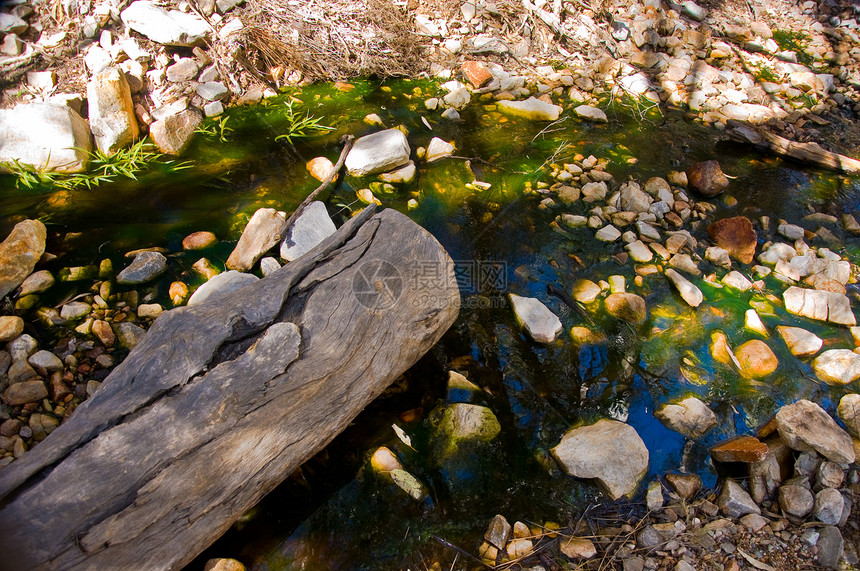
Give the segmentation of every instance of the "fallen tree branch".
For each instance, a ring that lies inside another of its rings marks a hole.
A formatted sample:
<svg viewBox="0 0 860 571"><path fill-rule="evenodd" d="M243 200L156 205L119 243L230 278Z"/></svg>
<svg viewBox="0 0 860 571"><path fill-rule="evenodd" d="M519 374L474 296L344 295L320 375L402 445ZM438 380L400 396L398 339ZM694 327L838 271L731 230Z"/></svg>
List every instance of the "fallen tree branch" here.
<svg viewBox="0 0 860 571"><path fill-rule="evenodd" d="M338 160L331 170L328 176L322 181L321 185L309 194L295 210L286 221L283 228L282 235L292 226L307 206L309 205L334 181L343 165L348 154L352 147L354 140L354 135L346 135L341 139L344 145Z"/></svg>
<svg viewBox="0 0 860 571"><path fill-rule="evenodd" d="M826 150L816 143L802 143L790 140L775 134L765 129L760 129L743 122L735 120L728 120L729 129L728 133L731 138L737 141L749 143L759 148L773 153L779 156L790 158L800 162L851 174L860 174L860 160Z"/></svg>

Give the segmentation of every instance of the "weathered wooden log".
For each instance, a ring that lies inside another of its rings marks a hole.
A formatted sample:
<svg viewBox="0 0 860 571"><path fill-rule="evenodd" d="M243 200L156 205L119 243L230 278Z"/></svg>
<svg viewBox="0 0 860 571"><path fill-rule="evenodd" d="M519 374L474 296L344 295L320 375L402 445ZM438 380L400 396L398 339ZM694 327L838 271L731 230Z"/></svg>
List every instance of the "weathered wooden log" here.
<svg viewBox="0 0 860 571"><path fill-rule="evenodd" d="M375 215L369 207L312 251L264 279L227 295L190 307L174 309L160 316L133 352L110 374L97 392L43 442L0 472L0 569L179 569L193 559L264 495L341 432L358 413L435 343L458 315L459 298L450 257L431 235L392 209Z"/></svg>
<svg viewBox="0 0 860 571"><path fill-rule="evenodd" d="M732 138L738 141L749 143L763 150L807 164L810 164L850 174L860 174L860 161L840 154L825 150L816 143L812 142L806 143L795 142L764 129L757 128L745 123L734 120L728 120L729 129L728 133Z"/></svg>

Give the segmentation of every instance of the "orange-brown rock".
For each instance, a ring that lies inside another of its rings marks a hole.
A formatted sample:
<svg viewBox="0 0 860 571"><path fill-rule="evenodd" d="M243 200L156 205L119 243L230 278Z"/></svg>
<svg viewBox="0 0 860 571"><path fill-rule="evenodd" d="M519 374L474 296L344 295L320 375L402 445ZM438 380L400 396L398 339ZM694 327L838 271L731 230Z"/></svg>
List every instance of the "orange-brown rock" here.
<svg viewBox="0 0 860 571"><path fill-rule="evenodd" d="M735 355L738 361L743 375L749 378L757 379L765 377L775 371L778 365L778 360L776 356L766 343L760 340L751 340L738 347L735 351Z"/></svg>
<svg viewBox="0 0 860 571"><path fill-rule="evenodd" d="M185 237L182 242L182 246L184 250L200 250L214 246L218 241L216 236L212 232L204 231L197 231Z"/></svg>
<svg viewBox="0 0 860 571"><path fill-rule="evenodd" d="M728 251L730 256L745 264L752 263L755 253L757 241L756 234L749 219L741 216L719 220L708 226L708 234L717 246Z"/></svg>
<svg viewBox="0 0 860 571"><path fill-rule="evenodd" d="M751 436L739 436L739 437L724 441L714 446L710 449L710 453L714 460L721 462L738 462L751 463L763 460L767 455L769 449L767 445L756 438Z"/></svg>
<svg viewBox="0 0 860 571"><path fill-rule="evenodd" d="M462 68L461 67L464 77L477 89L483 87L491 81L493 77L489 70L487 68L482 62L469 60L463 63Z"/></svg>

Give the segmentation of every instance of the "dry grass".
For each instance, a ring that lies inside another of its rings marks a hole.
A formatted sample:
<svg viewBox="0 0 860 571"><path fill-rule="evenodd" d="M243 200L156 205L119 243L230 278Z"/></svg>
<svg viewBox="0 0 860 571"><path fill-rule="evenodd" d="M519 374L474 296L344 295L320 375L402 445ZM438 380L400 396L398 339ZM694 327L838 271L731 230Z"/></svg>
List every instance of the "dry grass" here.
<svg viewBox="0 0 860 571"><path fill-rule="evenodd" d="M267 69L280 68L300 71L305 78L312 80L338 80L361 76L410 76L424 68L425 38L417 34L412 24L413 19L404 7L397 6L390 0L352 0L336 2L299 2L287 0L254 0L244 35L246 46L253 49L249 50Z"/></svg>

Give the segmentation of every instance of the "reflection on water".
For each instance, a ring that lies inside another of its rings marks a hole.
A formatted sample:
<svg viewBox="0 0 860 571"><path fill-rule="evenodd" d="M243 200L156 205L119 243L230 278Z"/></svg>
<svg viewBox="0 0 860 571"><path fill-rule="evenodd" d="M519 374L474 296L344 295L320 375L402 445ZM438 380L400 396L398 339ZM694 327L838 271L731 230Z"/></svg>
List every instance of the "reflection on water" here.
<svg viewBox="0 0 860 571"><path fill-rule="evenodd" d="M715 156L733 179L729 190L739 203L730 207L718 196L716 217L741 215L795 221L813 209L834 214L856 208L857 182L827 173L807 172L794 165L766 157L670 117L637 124L625 120L600 127L567 119L553 128L500 116L491 104L474 104L462 112L462 122L447 122L424 108L423 100L438 93L430 82L358 83L348 93L317 85L297 94L306 110L337 130L291 148L273 140L284 129L283 101L275 100L262 107L230 110L231 135L227 143L199 137L189 153L200 166L173 175L154 170L136 182L120 182L92 190L21 193L5 178L0 181L3 232L21 217L41 217L49 224L49 248L66 265L91 264L110 256L120 268L124 251L149 246L167 246L181 269L195 260L180 252L181 239L194 230L211 230L224 240L210 258L222 265L252 212L267 205L290 211L319 183L306 174L304 162L318 155L337 158L341 134L363 135L376 129L361 121L367 113L378 113L387 127L405 125L413 150L436 136L455 144L457 158L420 166L416 181L393 189L372 187L384 206L403 211L431 232L461 266L463 302L459 320L438 345L323 452L302 467L190 567L199 569L208 556L231 556L262 569L416 569L438 560L449 564L457 553L445 541L474 553L489 520L498 512L522 521L566 523L590 503L603 500L596 486L564 476L547 452L570 426L612 417L634 426L651 452L648 481L669 471L697 472L711 485L717 477L707 455L708 446L733 434L749 434L768 420L780 404L806 396L830 410L846 389L825 386L780 343L770 343L780 360L779 369L763 381L750 381L712 359L708 348L713 331L725 331L735 345L756 337L743 328L744 311L755 306L769 329L785 320L787 314L760 293L733 294L696 280L709 302L693 311L660 279L650 279L635 290L647 300L649 319L636 328L596 312L593 316L606 341L576 345L566 333L550 346L532 343L518 327L504 297L509 292L540 298L570 328L590 324L559 297L547 292L548 283L567 293L579 277L596 281L622 274L631 285L636 277L631 264L620 265L611 258L622 246L600 244L587 228L556 232L550 225L557 212L540 209L533 189L550 180L543 167L551 155L560 164L579 153L611 160L607 168L619 182L631 176L640 182ZM502 426L498 438L441 462L432 454L434 413L442 403L469 402L490 407ZM693 444L665 427L652 416L659 405L689 394L699 395L718 414L718 428ZM370 472L366 458L380 444L392 449L406 469L429 488L429 496L419 503ZM328 209L339 223L362 206L355 193L368 182L346 178L327 197ZM832 347L853 345L846 330L805 322ZM451 368L465 374L480 390L444 390ZM401 425L411 438L412 449L395 437L390 425ZM151 289L162 302L173 272ZM484 191L469 184L475 179L490 184ZM780 294L776 282L766 281L768 290ZM845 251L854 254L857 245L847 242Z"/></svg>

